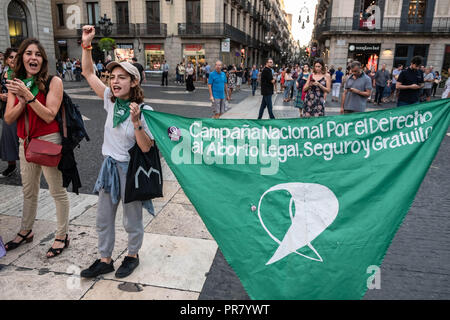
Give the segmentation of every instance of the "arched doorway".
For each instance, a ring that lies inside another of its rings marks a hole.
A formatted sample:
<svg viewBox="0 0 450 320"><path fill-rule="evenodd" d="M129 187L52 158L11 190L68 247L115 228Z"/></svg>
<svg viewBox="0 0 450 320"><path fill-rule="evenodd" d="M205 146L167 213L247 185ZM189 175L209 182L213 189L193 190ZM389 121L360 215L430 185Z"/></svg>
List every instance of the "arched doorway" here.
<svg viewBox="0 0 450 320"><path fill-rule="evenodd" d="M8 19L9 27L10 43L11 47L19 47L21 43L24 39L28 37L28 33L27 20L26 12L23 6L17 1L13 0L8 6Z"/></svg>

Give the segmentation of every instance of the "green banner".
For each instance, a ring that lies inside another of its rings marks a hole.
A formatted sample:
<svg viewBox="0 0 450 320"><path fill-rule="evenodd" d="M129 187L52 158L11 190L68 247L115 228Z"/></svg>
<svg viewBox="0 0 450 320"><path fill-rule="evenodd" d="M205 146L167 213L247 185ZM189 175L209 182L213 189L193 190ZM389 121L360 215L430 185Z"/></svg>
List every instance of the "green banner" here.
<svg viewBox="0 0 450 320"><path fill-rule="evenodd" d="M450 99L378 111L317 118L262 120L197 119L144 110L144 115L163 155L184 190L252 299L359 299L363 297L395 234L413 202L416 193L448 129L450 121Z"/></svg>

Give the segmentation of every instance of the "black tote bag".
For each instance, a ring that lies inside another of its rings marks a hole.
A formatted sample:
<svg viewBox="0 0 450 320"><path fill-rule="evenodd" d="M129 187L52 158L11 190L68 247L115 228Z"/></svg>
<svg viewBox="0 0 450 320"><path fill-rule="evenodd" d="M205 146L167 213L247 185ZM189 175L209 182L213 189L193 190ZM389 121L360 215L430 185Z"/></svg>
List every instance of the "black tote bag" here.
<svg viewBox="0 0 450 320"><path fill-rule="evenodd" d="M155 142L154 144L147 153L143 153L136 142L135 145L129 150L130 158L129 164L127 172L124 203L128 203L134 201L144 201L159 197L163 197L163 180L161 164L159 155L159 151Z"/></svg>

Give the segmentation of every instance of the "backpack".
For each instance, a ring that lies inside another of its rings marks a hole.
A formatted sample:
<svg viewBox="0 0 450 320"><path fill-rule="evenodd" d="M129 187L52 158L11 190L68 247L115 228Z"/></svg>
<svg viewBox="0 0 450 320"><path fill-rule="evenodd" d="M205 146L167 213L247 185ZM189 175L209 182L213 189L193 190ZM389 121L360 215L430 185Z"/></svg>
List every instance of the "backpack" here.
<svg viewBox="0 0 450 320"><path fill-rule="evenodd" d="M72 150L79 145L82 140L90 141L90 139L85 128L84 122L81 114L79 110L79 106L73 102L69 95L64 91L61 106L59 110L55 119L58 121L60 132L66 143ZM49 90L49 86L53 76L49 76L49 77L45 86L46 92L47 94ZM67 131L65 133L63 114L65 114L66 129Z"/></svg>

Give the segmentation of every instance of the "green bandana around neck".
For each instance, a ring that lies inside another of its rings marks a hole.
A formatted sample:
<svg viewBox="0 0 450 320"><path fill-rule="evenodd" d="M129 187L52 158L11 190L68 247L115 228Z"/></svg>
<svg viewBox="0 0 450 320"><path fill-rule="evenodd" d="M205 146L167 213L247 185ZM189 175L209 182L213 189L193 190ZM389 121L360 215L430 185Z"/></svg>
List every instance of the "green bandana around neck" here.
<svg viewBox="0 0 450 320"><path fill-rule="evenodd" d="M39 89L35 82L35 78L33 75L33 77L25 79L21 79L21 80L31 92L34 95L32 96L36 96L39 92Z"/></svg>
<svg viewBox="0 0 450 320"><path fill-rule="evenodd" d="M117 97L114 106L113 129L114 128L119 124L126 120L129 116L130 114L130 110L129 106L131 102L130 100L125 100L118 98Z"/></svg>
<svg viewBox="0 0 450 320"><path fill-rule="evenodd" d="M8 80L12 80L14 78L12 77L14 72L11 68L8 68L7 73L7 78Z"/></svg>

